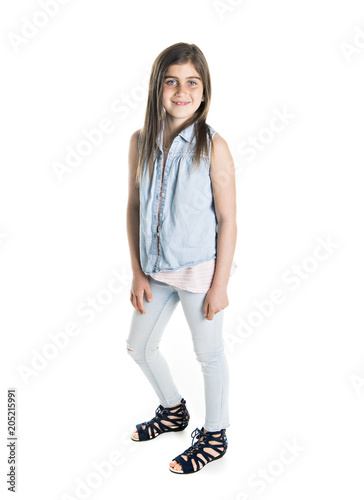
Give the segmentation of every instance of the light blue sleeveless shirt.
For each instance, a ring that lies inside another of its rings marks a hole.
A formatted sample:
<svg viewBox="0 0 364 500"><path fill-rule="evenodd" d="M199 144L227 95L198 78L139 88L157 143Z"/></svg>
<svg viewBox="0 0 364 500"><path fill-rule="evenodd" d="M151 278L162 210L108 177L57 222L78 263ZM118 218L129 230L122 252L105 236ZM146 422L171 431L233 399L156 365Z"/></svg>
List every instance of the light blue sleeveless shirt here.
<svg viewBox="0 0 364 500"><path fill-rule="evenodd" d="M208 145L209 155L202 158L198 164L190 174L196 141L193 137L194 123L175 137L169 150L164 169L163 184L161 195L159 226L158 225L158 211L162 181L163 139L164 124L157 142L158 147L154 151L154 167L152 179L149 179L149 170L145 161L143 168L139 189L140 207L140 229L139 233L140 263L144 273L154 273L162 271L175 270L196 265L202 262L216 257L217 239L217 222L214 204L210 173L211 142L208 137ZM216 132L212 127L208 125L213 137ZM140 136L137 145L140 147Z"/></svg>

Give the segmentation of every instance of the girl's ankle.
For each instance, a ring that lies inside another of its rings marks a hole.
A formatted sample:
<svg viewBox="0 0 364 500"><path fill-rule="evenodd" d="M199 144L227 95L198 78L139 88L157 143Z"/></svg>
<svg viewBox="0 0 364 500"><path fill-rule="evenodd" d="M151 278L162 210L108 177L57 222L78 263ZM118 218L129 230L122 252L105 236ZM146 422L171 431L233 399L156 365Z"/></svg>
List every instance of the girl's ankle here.
<svg viewBox="0 0 364 500"><path fill-rule="evenodd" d="M176 404L171 406L164 407L164 408L169 409L177 408L177 407L181 406L181 402L180 402Z"/></svg>

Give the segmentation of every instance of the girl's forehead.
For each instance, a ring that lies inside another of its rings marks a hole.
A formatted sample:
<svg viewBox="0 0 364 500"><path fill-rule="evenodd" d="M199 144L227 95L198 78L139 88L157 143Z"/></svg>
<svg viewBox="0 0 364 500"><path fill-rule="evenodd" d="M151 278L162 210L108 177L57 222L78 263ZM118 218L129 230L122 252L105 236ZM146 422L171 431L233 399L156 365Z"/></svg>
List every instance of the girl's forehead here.
<svg viewBox="0 0 364 500"><path fill-rule="evenodd" d="M185 76L185 75L189 77L192 76L200 76L195 67L191 62L187 62L187 63L178 64L174 64L170 65L167 69L166 75L170 75L171 74L176 76L178 74Z"/></svg>

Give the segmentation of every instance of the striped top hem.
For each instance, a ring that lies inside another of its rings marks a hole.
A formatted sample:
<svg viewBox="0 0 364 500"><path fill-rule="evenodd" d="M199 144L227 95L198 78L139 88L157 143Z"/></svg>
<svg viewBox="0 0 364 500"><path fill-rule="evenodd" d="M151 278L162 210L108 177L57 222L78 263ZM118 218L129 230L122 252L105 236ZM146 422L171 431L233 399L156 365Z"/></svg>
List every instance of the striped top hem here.
<svg viewBox="0 0 364 500"><path fill-rule="evenodd" d="M206 293L211 287L215 270L216 257L203 262L194 266L183 268L177 271L161 271L157 273L148 273L153 279L164 282L173 286L195 293ZM235 272L237 265L233 259L230 273L230 277Z"/></svg>

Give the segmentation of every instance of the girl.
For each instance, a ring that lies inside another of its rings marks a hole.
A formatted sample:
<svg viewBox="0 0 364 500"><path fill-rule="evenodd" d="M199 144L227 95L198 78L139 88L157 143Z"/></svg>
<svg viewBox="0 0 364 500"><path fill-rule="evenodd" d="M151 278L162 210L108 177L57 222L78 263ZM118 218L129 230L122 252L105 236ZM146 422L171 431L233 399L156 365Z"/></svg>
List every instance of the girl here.
<svg viewBox="0 0 364 500"><path fill-rule="evenodd" d="M133 276L130 299L134 309L127 344L127 351L140 367L150 382L161 402L152 419L137 425L131 437L135 441L144 441L152 439L163 433L181 431L187 427L190 417L186 404L174 383L166 361L159 350L159 343L166 325L180 300L192 335L194 350L204 376L205 422L203 428L192 431L192 445L170 462L169 469L175 473L186 474L199 471L208 463L223 457L227 449L226 428L230 425L228 407L229 374L222 337L223 311L228 305L227 287L230 276L237 266L233 259L237 235L236 214L235 169L227 143L206 121L211 99L211 85L208 64L201 50L195 44L177 43L163 50L152 64L146 112L143 129L136 131L131 137L129 155L129 194L127 210L127 228Z"/></svg>

